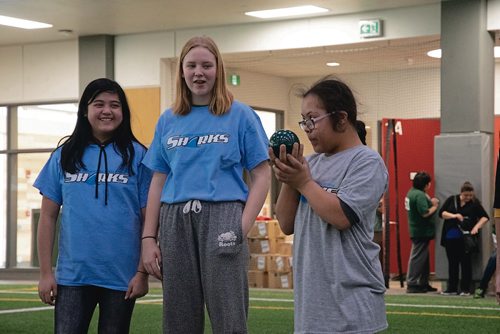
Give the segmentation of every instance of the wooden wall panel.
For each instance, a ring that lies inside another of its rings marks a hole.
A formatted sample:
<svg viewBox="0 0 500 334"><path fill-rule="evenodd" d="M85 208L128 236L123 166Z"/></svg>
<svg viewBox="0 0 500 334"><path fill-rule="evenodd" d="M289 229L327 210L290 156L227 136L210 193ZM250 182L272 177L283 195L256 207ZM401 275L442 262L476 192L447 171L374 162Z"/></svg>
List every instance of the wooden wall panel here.
<svg viewBox="0 0 500 334"><path fill-rule="evenodd" d="M155 126L158 120L160 113L160 87L155 87L153 88L142 88L124 89L131 109L131 117L132 129L135 135L144 145L148 146L151 144L154 134Z"/></svg>

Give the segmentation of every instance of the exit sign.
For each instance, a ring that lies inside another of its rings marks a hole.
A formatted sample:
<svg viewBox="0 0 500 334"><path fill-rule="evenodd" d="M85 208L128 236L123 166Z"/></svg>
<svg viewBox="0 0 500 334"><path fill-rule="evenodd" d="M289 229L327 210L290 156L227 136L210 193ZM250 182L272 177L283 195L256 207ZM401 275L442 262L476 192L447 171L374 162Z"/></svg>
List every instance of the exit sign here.
<svg viewBox="0 0 500 334"><path fill-rule="evenodd" d="M360 20L359 23L359 29L360 37L365 38L375 37L379 37L382 36L382 23L380 19L371 19L369 20Z"/></svg>

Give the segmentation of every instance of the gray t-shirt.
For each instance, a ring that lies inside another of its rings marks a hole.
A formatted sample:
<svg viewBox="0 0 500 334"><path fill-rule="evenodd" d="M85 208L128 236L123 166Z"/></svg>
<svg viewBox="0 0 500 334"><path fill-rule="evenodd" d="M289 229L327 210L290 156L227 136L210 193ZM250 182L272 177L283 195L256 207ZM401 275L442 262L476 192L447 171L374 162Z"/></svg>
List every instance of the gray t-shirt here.
<svg viewBox="0 0 500 334"><path fill-rule="evenodd" d="M380 247L372 241L375 221L375 213L380 199L387 187L388 173L383 161L378 153L363 145L360 145L333 155L315 154L307 157L313 179L327 191L334 193L353 210L359 220L346 230L341 231L323 221L312 209L302 195L295 219L294 236L294 275L295 313L294 317L295 333L373 333L387 328L384 297L385 288L382 270L378 255Z"/></svg>

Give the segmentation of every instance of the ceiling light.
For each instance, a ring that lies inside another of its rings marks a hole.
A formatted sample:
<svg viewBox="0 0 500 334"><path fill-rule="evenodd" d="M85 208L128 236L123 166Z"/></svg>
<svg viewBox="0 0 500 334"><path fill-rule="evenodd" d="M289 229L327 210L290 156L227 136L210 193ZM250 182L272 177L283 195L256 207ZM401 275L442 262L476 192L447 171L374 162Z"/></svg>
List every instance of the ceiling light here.
<svg viewBox="0 0 500 334"><path fill-rule="evenodd" d="M437 49L427 52L427 54L428 56L434 58L441 58L442 53L441 50L442 49ZM495 46L494 49L494 58L500 58L500 46Z"/></svg>
<svg viewBox="0 0 500 334"><path fill-rule="evenodd" d="M327 62L326 65L330 67L340 66L340 64L336 62Z"/></svg>
<svg viewBox="0 0 500 334"><path fill-rule="evenodd" d="M436 58L441 58L441 49L436 49L434 50L428 51L427 54L429 57Z"/></svg>
<svg viewBox="0 0 500 334"><path fill-rule="evenodd" d="M265 19L272 18L294 16L312 14L319 13L328 12L328 9L310 5L305 6L291 7L257 11L245 12L245 15L252 16Z"/></svg>
<svg viewBox="0 0 500 334"><path fill-rule="evenodd" d="M44 23L33 21L16 18L12 17L4 16L0 15L0 25L10 26L13 27L25 29L37 29L48 28L52 27L52 25Z"/></svg>

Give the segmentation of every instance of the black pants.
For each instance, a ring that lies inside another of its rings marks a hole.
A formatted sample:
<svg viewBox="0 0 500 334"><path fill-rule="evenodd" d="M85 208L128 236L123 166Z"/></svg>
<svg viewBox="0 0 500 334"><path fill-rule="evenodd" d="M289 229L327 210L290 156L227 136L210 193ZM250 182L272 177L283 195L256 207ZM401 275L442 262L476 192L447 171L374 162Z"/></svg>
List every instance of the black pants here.
<svg viewBox="0 0 500 334"><path fill-rule="evenodd" d="M68 334L86 334L88 330L95 308L99 303L99 310L98 333L103 334L109 334L113 333L120 334L129 333L129 329L132 313L135 303L135 299L131 299L125 300L125 291L119 291L93 286L64 286L58 285L58 291L55 308L55 333Z"/></svg>
<svg viewBox="0 0 500 334"><path fill-rule="evenodd" d="M461 292L469 293L472 279L472 273L471 254L465 252L464 242L462 238L454 239L446 240L445 245L446 253L448 261L448 291L458 291L459 275L459 271L461 271L460 288Z"/></svg>

